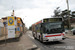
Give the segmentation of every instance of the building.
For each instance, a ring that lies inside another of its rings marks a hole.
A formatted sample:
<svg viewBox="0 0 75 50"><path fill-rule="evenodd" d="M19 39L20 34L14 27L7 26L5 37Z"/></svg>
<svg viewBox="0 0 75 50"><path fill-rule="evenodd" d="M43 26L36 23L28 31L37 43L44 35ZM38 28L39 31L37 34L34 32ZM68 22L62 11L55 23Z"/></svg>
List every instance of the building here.
<svg viewBox="0 0 75 50"><path fill-rule="evenodd" d="M15 37L18 37L24 33L25 33L25 29L24 31L25 25L20 17L18 17L14 16L15 20ZM0 35L4 35L4 36L0 37L0 40L4 40L5 39L5 35L6 35L7 40L8 38L8 28L7 21L7 17L3 17L1 21L2 24L0 24L1 25L0 28L1 28L0 32L1 32L2 29L3 31L3 33L0 33L0 34ZM3 27L2 25L3 23Z"/></svg>
<svg viewBox="0 0 75 50"><path fill-rule="evenodd" d="M1 38L4 34L4 28L3 21L4 20L0 19L0 36Z"/></svg>

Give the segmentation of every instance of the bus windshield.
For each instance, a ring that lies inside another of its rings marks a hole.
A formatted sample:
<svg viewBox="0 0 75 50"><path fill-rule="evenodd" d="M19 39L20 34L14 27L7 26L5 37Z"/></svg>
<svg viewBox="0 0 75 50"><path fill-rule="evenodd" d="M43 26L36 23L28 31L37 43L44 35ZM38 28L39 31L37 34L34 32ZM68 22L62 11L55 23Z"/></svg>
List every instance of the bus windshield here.
<svg viewBox="0 0 75 50"><path fill-rule="evenodd" d="M43 26L44 33L62 33L64 31L64 27L63 22L54 22L50 23L51 22L48 23L44 23Z"/></svg>

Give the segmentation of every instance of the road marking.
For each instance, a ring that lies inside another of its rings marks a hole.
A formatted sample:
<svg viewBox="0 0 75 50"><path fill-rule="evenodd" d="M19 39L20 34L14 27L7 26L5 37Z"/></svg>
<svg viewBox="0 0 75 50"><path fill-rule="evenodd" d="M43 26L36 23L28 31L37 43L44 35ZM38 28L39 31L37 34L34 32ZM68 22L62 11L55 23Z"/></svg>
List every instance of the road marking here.
<svg viewBox="0 0 75 50"><path fill-rule="evenodd" d="M29 35L27 36L31 37L33 39L35 38Z"/></svg>

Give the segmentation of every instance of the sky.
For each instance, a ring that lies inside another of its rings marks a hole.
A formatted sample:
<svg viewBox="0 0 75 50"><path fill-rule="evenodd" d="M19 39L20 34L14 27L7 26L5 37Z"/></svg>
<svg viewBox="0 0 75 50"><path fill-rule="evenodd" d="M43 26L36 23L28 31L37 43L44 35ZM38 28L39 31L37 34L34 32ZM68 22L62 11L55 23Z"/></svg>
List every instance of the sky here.
<svg viewBox="0 0 75 50"><path fill-rule="evenodd" d="M66 0L0 0L0 18L4 17L9 16L12 14L12 10L15 10L15 16L20 17L22 18L24 23L25 23L26 27L29 28L29 26L30 26L40 20L44 18L49 18L53 15L53 11L58 7L60 7L61 11L62 10L68 9L67 8ZM75 11L75 0L68 0L69 2L69 9L73 11Z"/></svg>

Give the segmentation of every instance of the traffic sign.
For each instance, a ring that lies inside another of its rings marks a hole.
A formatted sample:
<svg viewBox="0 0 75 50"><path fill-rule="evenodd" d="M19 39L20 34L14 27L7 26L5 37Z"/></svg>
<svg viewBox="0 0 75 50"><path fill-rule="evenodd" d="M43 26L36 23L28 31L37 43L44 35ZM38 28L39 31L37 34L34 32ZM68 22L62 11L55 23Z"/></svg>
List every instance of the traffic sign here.
<svg viewBox="0 0 75 50"><path fill-rule="evenodd" d="M8 27L7 26L8 30L8 38L11 38L15 37L15 18L13 16L9 16L7 19L7 23Z"/></svg>
<svg viewBox="0 0 75 50"><path fill-rule="evenodd" d="M8 17L8 26L14 26L15 25L14 22L15 24L14 19L15 21L14 17Z"/></svg>

